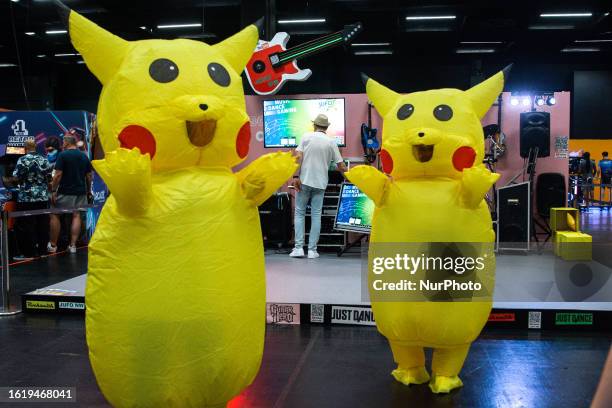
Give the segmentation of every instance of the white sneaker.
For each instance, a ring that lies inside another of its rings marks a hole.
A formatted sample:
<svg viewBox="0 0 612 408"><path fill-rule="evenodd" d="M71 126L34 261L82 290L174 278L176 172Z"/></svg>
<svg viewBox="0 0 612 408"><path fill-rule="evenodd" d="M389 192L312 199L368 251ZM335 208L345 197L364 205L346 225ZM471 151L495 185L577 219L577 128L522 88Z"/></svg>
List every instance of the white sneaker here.
<svg viewBox="0 0 612 408"><path fill-rule="evenodd" d="M69 245L68 248L68 252L72 254L75 254L77 251L77 249L75 245Z"/></svg>
<svg viewBox="0 0 612 408"><path fill-rule="evenodd" d="M47 252L50 253L56 253L57 251L57 246L54 246L49 242L47 246Z"/></svg>
<svg viewBox="0 0 612 408"><path fill-rule="evenodd" d="M319 255L317 251L309 250L308 253L308 258L310 259L314 259L319 257Z"/></svg>
<svg viewBox="0 0 612 408"><path fill-rule="evenodd" d="M300 258L304 257L304 250L301 248L294 248L290 254L289 255L290 257L295 258Z"/></svg>

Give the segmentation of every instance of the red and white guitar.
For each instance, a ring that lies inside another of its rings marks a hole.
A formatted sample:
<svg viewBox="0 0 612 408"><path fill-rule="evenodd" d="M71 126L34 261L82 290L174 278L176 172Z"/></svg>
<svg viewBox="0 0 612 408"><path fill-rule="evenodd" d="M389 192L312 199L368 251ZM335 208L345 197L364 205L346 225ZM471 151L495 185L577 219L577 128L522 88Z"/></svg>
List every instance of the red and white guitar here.
<svg viewBox="0 0 612 408"><path fill-rule="evenodd" d="M356 34L362 30L362 23L348 25L342 30L288 49L285 48L290 36L285 32L278 32L271 41L259 41L253 55L247 64L245 70L248 81L255 92L261 95L268 95L275 94L288 80L303 81L310 77L313 72L309 69L300 69L297 65L297 60L320 52L333 47L352 41Z"/></svg>

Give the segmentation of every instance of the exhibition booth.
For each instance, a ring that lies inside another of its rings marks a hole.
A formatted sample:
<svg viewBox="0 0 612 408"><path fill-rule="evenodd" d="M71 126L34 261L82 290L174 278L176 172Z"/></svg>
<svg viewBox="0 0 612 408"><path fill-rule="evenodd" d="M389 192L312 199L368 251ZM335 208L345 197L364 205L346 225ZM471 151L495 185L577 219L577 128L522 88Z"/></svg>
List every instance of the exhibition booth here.
<svg viewBox="0 0 612 408"><path fill-rule="evenodd" d="M285 20L274 2L265 2L266 17L248 24L256 11L245 3L231 4L233 17L240 8L240 27L219 37L201 23L137 25L137 33L97 22L100 10L52 2L57 16L24 36L65 35L64 49L32 55L43 61L74 57L74 66L57 70L66 78L79 63L96 86L82 90L98 107L85 110L85 100L62 95L80 91L54 77L56 108L29 97L15 27L15 7L29 14L32 4L13 0L9 6L18 64L0 64L18 71L25 109L0 110L0 325L6 376L0 377L0 403L26 399L83 406L152 407L473 406L586 406L592 401L612 328L612 162L608 156L612 119L604 115L612 85L612 74L572 68L573 82L530 90L529 54L516 54L521 81L512 82L514 65L509 58L463 60L463 54L501 54L516 47L514 41L485 41L486 52L469 40L452 47L456 66L436 51L420 63L426 70L439 68L447 74L428 75L399 58L388 64L381 56L429 54L431 50L397 48L390 42L354 42L369 26L348 16L319 31L280 31L281 25L328 24L325 18ZM423 15L401 8L395 36L462 30L456 15ZM345 65L341 81L332 61L319 60L315 65L329 83L318 88L300 59L333 51L342 56L377 55L358 73ZM604 372L593 408L605 407L612 399ZM163 31L195 27L200 31L176 38ZM51 381L46 356L62 366ZM592 18L594 13L573 13L561 18ZM124 14L105 3L104 16ZM611 13L598 9L597 25ZM289 47L290 34L306 38ZM366 1L356 15L375 7ZM538 18L559 18L558 14L541 13ZM594 109L602 120L591 120Z"/></svg>
<svg viewBox="0 0 612 408"><path fill-rule="evenodd" d="M495 189L502 192L512 186L520 186L531 179L535 185L520 198L530 205L531 212L524 208L505 214L492 194L488 198L495 228L505 228L515 242L501 242L502 248L497 250L497 271L493 310L488 325L515 328L565 328L572 323L562 319L576 319L578 329L609 329L610 323L612 284L610 277L609 242L596 236L592 243L592 260L586 263L566 261L556 255L550 228L550 217L545 217L540 207L565 206L568 198L561 196L561 202L552 203L555 185L538 188L539 176L553 174L567 181L569 177L569 160L572 144L568 136L570 129L570 92L557 92L551 95L557 102L553 105L534 106L533 111L550 113L550 124L547 143L548 154L537 159L533 176L527 170L527 159L522 157L521 116L533 108L514 104L511 92L504 92L482 119L483 127L497 123L504 131L504 150L492 165L500 176ZM266 262L268 323L308 323L375 324L369 307L370 301L366 288L367 250L374 205L359 189L339 175L332 174L322 213L322 233L319 250L327 256L314 260L297 260L286 257L292 238L292 208L295 193L287 183L260 208L263 237L266 246ZM336 138L342 155L350 167L367 162L362 137L362 125L382 130L380 115L369 104L366 94L326 94L310 95L246 96L246 105L251 124L251 138L248 157L236 170L240 169L267 153L294 149L318 112L325 112L333 123L328 133ZM75 266L84 274L22 295L22 309L32 312L49 311L36 302L52 302L56 312L84 312L85 302L86 263ZM609 209L604 206L582 211L587 223L583 228L589 228L591 223L604 230L610 227ZM343 309L354 310L355 319L344 313L346 320L335 318ZM494 218L498 211L501 216L508 219ZM516 237L515 228L522 228ZM297 139L284 138L293 134Z"/></svg>

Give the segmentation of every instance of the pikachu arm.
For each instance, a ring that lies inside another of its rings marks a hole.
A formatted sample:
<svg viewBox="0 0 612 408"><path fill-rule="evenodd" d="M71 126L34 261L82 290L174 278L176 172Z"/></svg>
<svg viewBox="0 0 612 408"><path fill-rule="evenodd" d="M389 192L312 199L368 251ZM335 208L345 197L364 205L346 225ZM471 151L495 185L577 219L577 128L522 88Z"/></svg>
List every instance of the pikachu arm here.
<svg viewBox="0 0 612 408"><path fill-rule="evenodd" d="M269 197L285 182L289 179L298 167L295 159L290 152L278 152L265 155L257 159L235 174L240 184L244 197L256 206L261 204Z"/></svg>
<svg viewBox="0 0 612 408"><path fill-rule="evenodd" d="M129 216L138 216L146 212L150 204L152 196L151 169L151 161L148 154L142 155L137 148L129 150L122 148L118 148L117 150L107 153L104 159L100 160L94 160L92 163L95 169L102 178L109 188L110 192L117 202L118 210L122 213Z"/></svg>
<svg viewBox="0 0 612 408"><path fill-rule="evenodd" d="M374 167L366 165L360 165L353 168L344 174L347 179L354 184L375 203L376 207L381 207L384 203L387 191L391 181L386 175Z"/></svg>
<svg viewBox="0 0 612 408"><path fill-rule="evenodd" d="M464 169L463 172L461 184L461 194L464 204L469 208L474 208L478 206L484 198L486 193L490 190L494 183L498 180L500 176L499 174L490 172L484 165L480 165Z"/></svg>

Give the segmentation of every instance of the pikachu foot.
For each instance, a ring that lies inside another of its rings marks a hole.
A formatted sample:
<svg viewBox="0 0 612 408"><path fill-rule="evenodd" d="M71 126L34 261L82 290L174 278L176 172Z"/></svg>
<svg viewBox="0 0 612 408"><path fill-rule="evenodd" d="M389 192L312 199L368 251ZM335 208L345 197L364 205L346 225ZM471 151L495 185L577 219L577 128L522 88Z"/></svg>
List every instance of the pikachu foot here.
<svg viewBox="0 0 612 408"><path fill-rule="evenodd" d="M432 381L428 384L430 388L433 393L448 393L454 389L464 386L461 380L458 376L449 377L436 375L434 373Z"/></svg>
<svg viewBox="0 0 612 408"><path fill-rule="evenodd" d="M427 382L431 379L425 367L416 367L414 368L406 369L398 368L392 371L391 375L399 382L405 385L416 384L422 384Z"/></svg>

